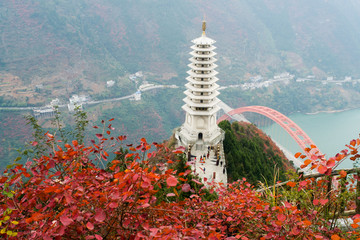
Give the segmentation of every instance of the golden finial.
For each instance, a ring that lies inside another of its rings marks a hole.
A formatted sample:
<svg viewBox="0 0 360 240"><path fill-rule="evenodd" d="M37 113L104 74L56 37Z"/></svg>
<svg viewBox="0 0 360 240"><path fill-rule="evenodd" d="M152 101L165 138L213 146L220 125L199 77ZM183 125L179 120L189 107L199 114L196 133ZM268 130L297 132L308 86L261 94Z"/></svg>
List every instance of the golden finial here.
<svg viewBox="0 0 360 240"><path fill-rule="evenodd" d="M206 22L207 21L203 20L202 25L203 35L205 35L206 26Z"/></svg>

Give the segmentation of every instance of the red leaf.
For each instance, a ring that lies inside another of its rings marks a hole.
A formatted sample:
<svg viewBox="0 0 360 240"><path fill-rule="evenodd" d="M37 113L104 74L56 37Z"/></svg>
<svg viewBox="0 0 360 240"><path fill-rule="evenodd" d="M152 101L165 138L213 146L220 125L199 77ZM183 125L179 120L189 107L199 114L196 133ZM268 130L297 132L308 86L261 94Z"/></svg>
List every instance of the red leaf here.
<svg viewBox="0 0 360 240"><path fill-rule="evenodd" d="M302 181L298 184L302 187L306 186L308 184L309 183L305 180Z"/></svg>
<svg viewBox="0 0 360 240"><path fill-rule="evenodd" d="M327 167L330 168L334 167L335 165L335 161L331 159L332 160L328 160L326 164Z"/></svg>
<svg viewBox="0 0 360 240"><path fill-rule="evenodd" d="M335 234L331 236L331 240L340 240L341 238L336 234Z"/></svg>
<svg viewBox="0 0 360 240"><path fill-rule="evenodd" d="M43 219L44 217L44 215L38 212L36 212L32 215L31 219L32 217L32 220L37 221L39 221Z"/></svg>
<svg viewBox="0 0 360 240"><path fill-rule="evenodd" d="M38 145L38 142L34 141L34 143L33 141L31 145L34 146Z"/></svg>
<svg viewBox="0 0 360 240"><path fill-rule="evenodd" d="M109 205L110 208L117 208L118 207L118 203L116 202L111 202Z"/></svg>
<svg viewBox="0 0 360 240"><path fill-rule="evenodd" d="M354 138L352 141L351 139L350 145L354 147L356 144L356 140Z"/></svg>
<svg viewBox="0 0 360 240"><path fill-rule="evenodd" d="M185 183L184 185L183 183L182 190L184 192L189 192L191 187L190 186L189 184Z"/></svg>
<svg viewBox="0 0 360 240"><path fill-rule="evenodd" d="M320 199L319 201L321 205L325 205L328 201L328 199Z"/></svg>
<svg viewBox="0 0 360 240"><path fill-rule="evenodd" d="M349 225L353 228L358 228L360 226L357 224L351 224Z"/></svg>
<svg viewBox="0 0 360 240"><path fill-rule="evenodd" d="M103 238L99 235L95 234L95 238L98 240L103 240Z"/></svg>
<svg viewBox="0 0 360 240"><path fill-rule="evenodd" d="M103 222L106 218L106 215L103 209L98 209L96 212L95 216L95 220L99 222Z"/></svg>
<svg viewBox="0 0 360 240"><path fill-rule="evenodd" d="M89 230L93 230L94 229L94 225L90 222L89 221L86 225L86 226Z"/></svg>
<svg viewBox="0 0 360 240"><path fill-rule="evenodd" d="M306 165L306 166L310 164L312 162L310 161L312 160L308 159L304 161L304 165Z"/></svg>
<svg viewBox="0 0 360 240"><path fill-rule="evenodd" d="M292 228L291 233L296 236L296 235L300 234L300 231L296 226Z"/></svg>
<svg viewBox="0 0 360 240"><path fill-rule="evenodd" d="M140 206L143 208L151 207L150 206L150 204L148 203L146 203Z"/></svg>
<svg viewBox="0 0 360 240"><path fill-rule="evenodd" d="M302 154L299 152L294 155L295 157L296 158L297 158Z"/></svg>
<svg viewBox="0 0 360 240"><path fill-rule="evenodd" d="M165 196L170 197L175 196L175 193L169 193Z"/></svg>
<svg viewBox="0 0 360 240"><path fill-rule="evenodd" d="M282 222L286 220L286 216L283 214L278 214L277 217L278 220Z"/></svg>
<svg viewBox="0 0 360 240"><path fill-rule="evenodd" d="M132 157L134 154L132 152L131 154L129 153L125 155L125 159Z"/></svg>
<svg viewBox="0 0 360 240"><path fill-rule="evenodd" d="M328 170L327 169L325 166L321 165L318 167L318 172L321 174L326 174L324 173Z"/></svg>
<svg viewBox="0 0 360 240"><path fill-rule="evenodd" d="M47 187L45 190L44 188L44 193L56 192L55 191L59 188L55 186L51 186Z"/></svg>
<svg viewBox="0 0 360 240"><path fill-rule="evenodd" d="M195 179L192 179L190 180L200 185L201 185L203 184L199 181Z"/></svg>
<svg viewBox="0 0 360 240"><path fill-rule="evenodd" d="M104 136L101 134L96 134L95 133L96 137L101 138Z"/></svg>
<svg viewBox="0 0 360 240"><path fill-rule="evenodd" d="M47 132L45 135L51 139L55 137L51 134Z"/></svg>
<svg viewBox="0 0 360 240"><path fill-rule="evenodd" d="M341 177L341 178L345 178L347 174L347 172L343 170L342 169L339 173Z"/></svg>
<svg viewBox="0 0 360 240"><path fill-rule="evenodd" d="M7 182L5 181L9 178L7 177L1 177L0 179L0 183L2 183Z"/></svg>
<svg viewBox="0 0 360 240"><path fill-rule="evenodd" d="M307 220L304 220L303 223L304 225L309 226L313 224L309 221Z"/></svg>
<svg viewBox="0 0 360 240"><path fill-rule="evenodd" d="M178 181L174 176L169 176L171 177L168 177L166 181L168 186L170 187L175 186L177 185Z"/></svg>
<svg viewBox="0 0 360 240"><path fill-rule="evenodd" d="M176 154L182 154L184 152L177 150L173 150L173 153Z"/></svg>
<svg viewBox="0 0 360 240"><path fill-rule="evenodd" d="M72 222L73 224L73 220L68 217L64 214L60 217L60 219L61 223L65 226L67 226L71 224Z"/></svg>
<svg viewBox="0 0 360 240"><path fill-rule="evenodd" d="M115 119L113 118L109 120L107 121L113 121Z"/></svg>
<svg viewBox="0 0 360 240"><path fill-rule="evenodd" d="M318 199L314 199L313 202L313 203L316 207L319 203L319 200Z"/></svg>
<svg viewBox="0 0 360 240"><path fill-rule="evenodd" d="M291 187L295 187L296 185L296 183L291 181L286 184L287 185Z"/></svg>

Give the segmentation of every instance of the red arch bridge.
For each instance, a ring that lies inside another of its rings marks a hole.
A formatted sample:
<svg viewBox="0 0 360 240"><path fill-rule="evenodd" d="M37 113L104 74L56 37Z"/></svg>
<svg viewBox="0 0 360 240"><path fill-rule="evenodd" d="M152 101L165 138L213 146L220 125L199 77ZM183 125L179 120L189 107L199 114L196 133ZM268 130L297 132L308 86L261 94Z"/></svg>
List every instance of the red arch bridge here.
<svg viewBox="0 0 360 240"><path fill-rule="evenodd" d="M246 106L248 107L243 107L231 110L219 118L217 122L218 123L224 120L228 120L232 119L235 115L244 113L245 112L252 112L260 114L272 120L282 127L296 142L300 146L302 150L306 153L305 149L311 145L315 145L308 135L294 122L290 119L281 113L273 109L267 107L261 106ZM310 157L309 154L306 155Z"/></svg>

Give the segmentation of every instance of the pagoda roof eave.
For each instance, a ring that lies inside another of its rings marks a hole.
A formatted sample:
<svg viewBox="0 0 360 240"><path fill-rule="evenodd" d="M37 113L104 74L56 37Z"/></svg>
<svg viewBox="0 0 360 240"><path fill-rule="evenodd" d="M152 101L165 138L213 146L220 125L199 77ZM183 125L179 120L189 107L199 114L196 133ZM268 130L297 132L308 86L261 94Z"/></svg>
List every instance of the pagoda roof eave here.
<svg viewBox="0 0 360 240"><path fill-rule="evenodd" d="M202 35L202 36L191 41L195 44L200 45L211 45L215 43L216 41L212 39L207 37L206 35Z"/></svg>
<svg viewBox="0 0 360 240"><path fill-rule="evenodd" d="M211 73L202 73L198 74L193 72L190 70L186 72L192 77L201 78L206 78L215 77L218 73L218 72L214 70L213 69Z"/></svg>

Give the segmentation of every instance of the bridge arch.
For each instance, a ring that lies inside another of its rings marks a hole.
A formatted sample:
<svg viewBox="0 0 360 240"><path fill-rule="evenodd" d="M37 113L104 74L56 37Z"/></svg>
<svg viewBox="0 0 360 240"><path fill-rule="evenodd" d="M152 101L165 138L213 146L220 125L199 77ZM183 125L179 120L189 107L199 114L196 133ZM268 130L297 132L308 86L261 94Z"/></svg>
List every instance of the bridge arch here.
<svg viewBox="0 0 360 240"><path fill-rule="evenodd" d="M218 123L224 120L231 120L232 116L237 114L241 114L245 112L252 112L260 114L269 118L278 124L292 137L305 153L306 153L305 149L311 145L315 145L308 135L294 122L286 116L275 110L267 107L261 106L246 106L248 107L243 107L232 110L220 117L217 122Z"/></svg>

